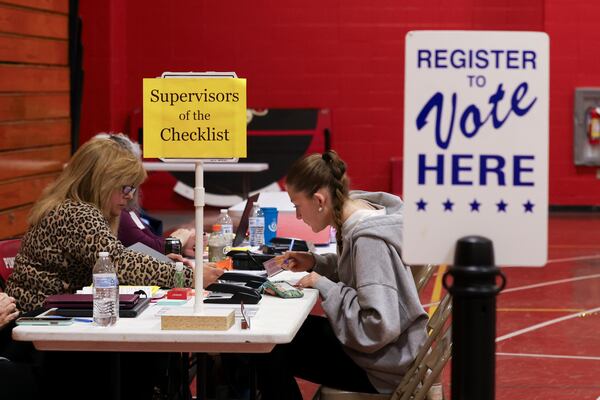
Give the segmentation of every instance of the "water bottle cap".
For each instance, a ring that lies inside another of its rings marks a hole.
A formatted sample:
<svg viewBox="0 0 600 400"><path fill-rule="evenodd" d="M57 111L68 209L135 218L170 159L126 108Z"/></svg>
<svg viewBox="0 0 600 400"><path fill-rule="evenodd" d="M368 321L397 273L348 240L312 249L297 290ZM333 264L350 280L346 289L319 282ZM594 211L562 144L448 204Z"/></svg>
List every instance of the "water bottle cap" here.
<svg viewBox="0 0 600 400"><path fill-rule="evenodd" d="M176 261L175 266L176 271L182 271L183 269L183 262L177 262Z"/></svg>
<svg viewBox="0 0 600 400"><path fill-rule="evenodd" d="M222 214L227 214L228 212L228 210L226 209L221 209L220 212Z"/></svg>
<svg viewBox="0 0 600 400"><path fill-rule="evenodd" d="M104 251L100 251L102 252L99 252L99 257L107 257L109 256L109 252Z"/></svg>

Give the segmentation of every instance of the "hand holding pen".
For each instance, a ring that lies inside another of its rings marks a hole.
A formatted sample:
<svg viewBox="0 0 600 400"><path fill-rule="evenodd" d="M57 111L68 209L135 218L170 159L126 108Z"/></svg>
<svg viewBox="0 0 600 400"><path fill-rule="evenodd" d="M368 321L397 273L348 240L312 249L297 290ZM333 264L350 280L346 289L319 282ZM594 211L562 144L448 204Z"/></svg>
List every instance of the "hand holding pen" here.
<svg viewBox="0 0 600 400"><path fill-rule="evenodd" d="M289 270L293 272L302 272L311 270L315 265L315 259L312 253L308 252L291 251L286 251L282 256L278 256L283 258L281 266L283 268Z"/></svg>

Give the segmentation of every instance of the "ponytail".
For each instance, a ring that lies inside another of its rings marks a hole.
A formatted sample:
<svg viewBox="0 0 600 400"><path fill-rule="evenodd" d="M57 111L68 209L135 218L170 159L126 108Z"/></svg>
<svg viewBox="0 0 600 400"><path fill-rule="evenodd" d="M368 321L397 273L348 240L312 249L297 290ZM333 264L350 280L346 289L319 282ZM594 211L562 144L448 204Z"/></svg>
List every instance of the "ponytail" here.
<svg viewBox="0 0 600 400"><path fill-rule="evenodd" d="M333 224L336 231L336 238L338 247L341 253L342 247L342 216L344 204L348 200L349 184L349 180L346 174L346 164L338 155L336 151L330 150L322 154L312 154L294 163L290 169L286 178L287 184L299 191L311 196L324 186L328 189L332 199L333 219Z"/></svg>

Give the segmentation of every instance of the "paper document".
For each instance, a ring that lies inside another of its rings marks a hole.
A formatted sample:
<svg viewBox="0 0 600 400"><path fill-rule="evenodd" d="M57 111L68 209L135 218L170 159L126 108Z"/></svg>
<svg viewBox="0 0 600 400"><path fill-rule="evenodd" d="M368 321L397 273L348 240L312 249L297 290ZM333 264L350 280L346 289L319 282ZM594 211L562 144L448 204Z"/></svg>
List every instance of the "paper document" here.
<svg viewBox="0 0 600 400"><path fill-rule="evenodd" d="M162 262L174 263L174 261L169 258L165 255L142 243L138 242L126 248L128 249L151 256L157 259Z"/></svg>
<svg viewBox="0 0 600 400"><path fill-rule="evenodd" d="M284 281L288 283L293 286L296 285L298 281L308 274L307 272L294 272L287 270L285 270L272 277L267 278L271 281Z"/></svg>

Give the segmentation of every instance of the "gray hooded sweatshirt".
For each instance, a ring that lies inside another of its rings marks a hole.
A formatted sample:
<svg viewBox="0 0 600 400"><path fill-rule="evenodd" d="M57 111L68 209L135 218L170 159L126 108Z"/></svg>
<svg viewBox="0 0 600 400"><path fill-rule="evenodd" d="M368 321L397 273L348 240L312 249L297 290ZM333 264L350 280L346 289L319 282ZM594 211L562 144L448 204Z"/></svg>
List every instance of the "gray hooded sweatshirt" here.
<svg viewBox="0 0 600 400"><path fill-rule="evenodd" d="M377 209L386 211L349 223L350 217L343 227L343 249L341 254L315 255L316 263L314 270L324 276L315 283L322 298L322 306L337 337L342 343L347 354L362 368L366 371L373 386L381 393L390 393L395 389L415 358L420 348L427 338L426 328L427 316L420 302L410 269L403 264L401 256L403 218L402 214L403 204L399 197L381 192L375 193L352 191L349 198L365 200ZM346 231L347 224L351 230Z"/></svg>

